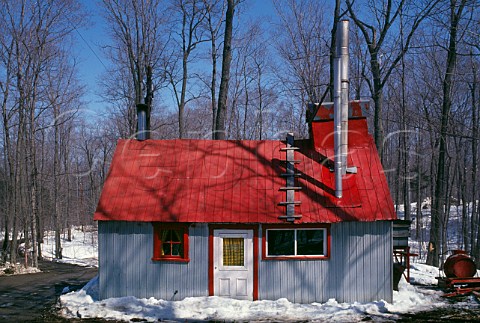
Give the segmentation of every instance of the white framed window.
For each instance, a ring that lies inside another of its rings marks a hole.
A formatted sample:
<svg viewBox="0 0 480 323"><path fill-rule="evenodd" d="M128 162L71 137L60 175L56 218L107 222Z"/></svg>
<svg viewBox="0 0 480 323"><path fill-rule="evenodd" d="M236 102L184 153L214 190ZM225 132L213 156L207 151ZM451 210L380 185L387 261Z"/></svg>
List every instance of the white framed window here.
<svg viewBox="0 0 480 323"><path fill-rule="evenodd" d="M267 258L324 258L328 257L328 229L321 227L307 227L305 228L267 228L264 232L265 239L264 240L264 256Z"/></svg>

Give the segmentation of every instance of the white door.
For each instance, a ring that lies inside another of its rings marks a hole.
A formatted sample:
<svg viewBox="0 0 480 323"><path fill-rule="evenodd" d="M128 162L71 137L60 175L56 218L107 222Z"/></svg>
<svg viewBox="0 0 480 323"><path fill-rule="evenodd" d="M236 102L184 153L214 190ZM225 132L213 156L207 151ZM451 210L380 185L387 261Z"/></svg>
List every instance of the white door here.
<svg viewBox="0 0 480 323"><path fill-rule="evenodd" d="M253 300L253 230L221 230L214 230L214 295L219 296L240 299Z"/></svg>

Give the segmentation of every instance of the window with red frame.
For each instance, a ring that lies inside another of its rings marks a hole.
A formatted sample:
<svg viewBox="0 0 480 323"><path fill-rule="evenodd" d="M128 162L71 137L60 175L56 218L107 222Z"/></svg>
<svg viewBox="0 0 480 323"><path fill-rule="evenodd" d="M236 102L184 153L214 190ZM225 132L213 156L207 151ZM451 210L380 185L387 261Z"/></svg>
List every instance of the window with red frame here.
<svg viewBox="0 0 480 323"><path fill-rule="evenodd" d="M188 261L188 225L184 224L166 224L154 223L154 250L152 260L186 261Z"/></svg>

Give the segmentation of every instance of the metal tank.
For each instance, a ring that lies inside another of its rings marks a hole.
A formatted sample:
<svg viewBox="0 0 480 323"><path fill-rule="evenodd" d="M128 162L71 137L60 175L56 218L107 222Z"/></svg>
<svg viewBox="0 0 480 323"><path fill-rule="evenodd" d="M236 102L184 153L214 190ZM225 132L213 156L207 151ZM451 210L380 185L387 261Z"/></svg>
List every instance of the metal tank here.
<svg viewBox="0 0 480 323"><path fill-rule="evenodd" d="M476 272L476 265L472 258L465 253L467 252L460 250L455 250L453 254L447 258L444 264L444 272L447 278L464 278L471 277L475 276Z"/></svg>

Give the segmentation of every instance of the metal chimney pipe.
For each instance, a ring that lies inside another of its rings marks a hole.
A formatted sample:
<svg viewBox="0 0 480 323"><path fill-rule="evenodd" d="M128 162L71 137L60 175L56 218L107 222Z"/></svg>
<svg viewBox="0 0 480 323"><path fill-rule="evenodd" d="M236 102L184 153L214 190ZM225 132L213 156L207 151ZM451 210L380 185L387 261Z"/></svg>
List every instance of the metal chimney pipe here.
<svg viewBox="0 0 480 323"><path fill-rule="evenodd" d="M141 141L143 140L150 139L150 132L147 125L147 121L148 107L146 104L140 103L136 105L137 113L137 127L136 138Z"/></svg>
<svg viewBox="0 0 480 323"><path fill-rule="evenodd" d="M342 174L345 175L347 170L348 139L348 135L349 93L349 20L341 20L339 23L339 27L337 30L337 56L340 56L341 68L340 66L341 89L341 146L340 151L342 163Z"/></svg>
<svg viewBox="0 0 480 323"><path fill-rule="evenodd" d="M337 30L336 49L334 59L334 102L334 163L335 185L335 195L337 198L341 198L343 194L342 177L342 169L341 146L342 135L341 118L342 117L341 110L341 72L340 74L341 66L341 58L338 51L339 35Z"/></svg>
<svg viewBox="0 0 480 323"><path fill-rule="evenodd" d="M349 20L341 20L338 25L336 37L336 48L334 60L334 136L335 192L337 198L343 197L343 188L342 177L346 174L347 166L348 138L348 123L349 77L349 53L348 49L349 43Z"/></svg>

